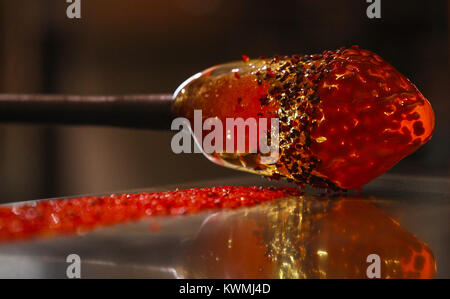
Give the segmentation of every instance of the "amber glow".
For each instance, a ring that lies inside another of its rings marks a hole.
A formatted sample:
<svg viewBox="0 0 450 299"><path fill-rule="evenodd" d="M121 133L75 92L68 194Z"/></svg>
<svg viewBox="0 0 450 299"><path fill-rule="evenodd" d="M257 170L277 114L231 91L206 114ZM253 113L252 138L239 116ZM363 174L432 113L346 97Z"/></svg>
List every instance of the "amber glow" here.
<svg viewBox="0 0 450 299"><path fill-rule="evenodd" d="M260 163L258 154L243 153L229 154L218 153L207 157L218 164L267 176L276 179L284 178L302 185L306 184L333 189L357 189L387 171L402 159L415 151L430 139L434 129L434 113L429 102L409 80L376 54L356 47L313 55L281 57L264 60L249 60L233 64L218 65L204 72L184 87L182 93L177 94L174 109L175 114L192 119L193 109L202 109L204 117L240 117L244 118L277 117L280 121L280 158L276 165L267 166Z"/></svg>
<svg viewBox="0 0 450 299"><path fill-rule="evenodd" d="M294 199L257 207L252 213L244 213L232 215L219 214L208 219L195 239L186 255L186 263L184 267L187 277L242 278L367 278L366 271L368 264L365 259L371 254L379 254L381 261L381 278L433 278L436 272L436 265L433 254L428 246L403 228L392 218L365 199L345 197L328 200L298 197Z"/></svg>

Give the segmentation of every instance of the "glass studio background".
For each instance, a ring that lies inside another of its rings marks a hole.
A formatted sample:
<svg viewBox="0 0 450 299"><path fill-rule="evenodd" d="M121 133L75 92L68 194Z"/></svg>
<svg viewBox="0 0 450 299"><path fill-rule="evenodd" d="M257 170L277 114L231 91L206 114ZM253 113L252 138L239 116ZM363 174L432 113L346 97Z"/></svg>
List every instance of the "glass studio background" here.
<svg viewBox="0 0 450 299"><path fill-rule="evenodd" d="M433 139L417 152L397 165L391 172L422 175L449 176L450 123L449 82L449 4L447 0L423 1L382 1L382 19L368 19L366 15L366 0L328 1L304 1L157 0L82 0L82 20L69 20L65 13L67 5L65 0L0 0L0 92L99 94L145 93L171 93L187 77L214 64L240 59L241 53L256 57L277 54L312 53L358 44L379 54L414 82L425 96L431 101L437 115L437 126ZM8 124L0 126L0 202L8 202L85 193L98 193L230 176L242 174L214 165L199 154L174 155L170 147L171 132L135 130L97 127L56 127Z"/></svg>

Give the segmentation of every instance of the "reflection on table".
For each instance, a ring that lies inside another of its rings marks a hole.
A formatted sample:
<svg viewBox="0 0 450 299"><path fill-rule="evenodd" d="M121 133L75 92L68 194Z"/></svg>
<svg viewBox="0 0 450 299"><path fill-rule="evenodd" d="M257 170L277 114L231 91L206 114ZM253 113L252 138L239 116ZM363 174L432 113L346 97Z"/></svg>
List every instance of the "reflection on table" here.
<svg viewBox="0 0 450 299"><path fill-rule="evenodd" d="M186 252L183 267L185 277L247 278L364 278L377 273L377 261L368 256L375 254L380 258L379 270L382 278L433 278L436 271L436 264L431 249L426 244L404 229L393 219L366 199L355 197L324 198L303 196L235 213L217 213L206 219L197 235L192 241Z"/></svg>

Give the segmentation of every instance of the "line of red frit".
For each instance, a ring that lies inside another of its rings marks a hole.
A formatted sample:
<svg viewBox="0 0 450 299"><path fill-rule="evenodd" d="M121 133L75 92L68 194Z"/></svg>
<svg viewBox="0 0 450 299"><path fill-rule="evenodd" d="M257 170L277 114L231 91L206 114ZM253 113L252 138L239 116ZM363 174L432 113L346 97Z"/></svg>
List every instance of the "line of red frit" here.
<svg viewBox="0 0 450 299"><path fill-rule="evenodd" d="M182 215L214 209L233 209L246 206L251 206L276 199L299 195L300 190L290 187L280 187L276 188L223 186L198 189L177 190L166 192L138 193L130 193L97 197L87 197L68 199L41 201L35 203L0 207L0 241L8 241L60 234L70 234L93 229L97 227L117 224L129 221L135 221L146 217L160 215Z"/></svg>

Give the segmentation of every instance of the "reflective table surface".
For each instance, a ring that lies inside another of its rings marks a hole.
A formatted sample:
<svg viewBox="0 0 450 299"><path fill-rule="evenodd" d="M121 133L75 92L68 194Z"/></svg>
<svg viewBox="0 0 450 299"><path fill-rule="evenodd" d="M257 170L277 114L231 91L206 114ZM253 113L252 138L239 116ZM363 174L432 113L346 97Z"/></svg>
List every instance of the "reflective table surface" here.
<svg viewBox="0 0 450 299"><path fill-rule="evenodd" d="M382 277L427 277L450 278L450 180L442 178L425 178L390 175L384 175L366 186L358 193L329 194L307 189L305 195L278 200L252 207L233 210L213 211L184 216L151 217L135 222L100 228L80 234L0 244L0 278L66 278L68 266L67 257L72 254L80 256L81 278L330 278L351 277L364 278L376 271L375 264L379 265ZM191 183L134 191L162 191L184 188L229 185L280 186L287 182L273 182L253 175L229 179Z"/></svg>

